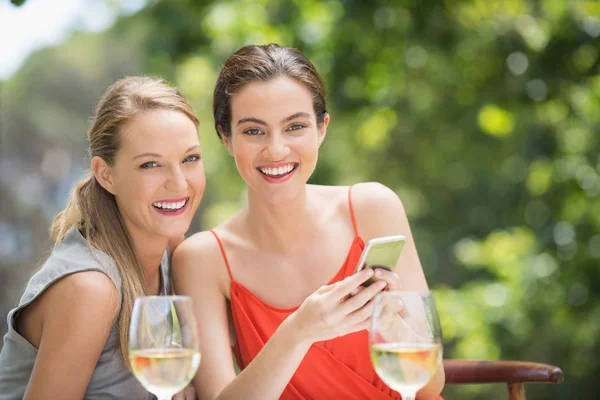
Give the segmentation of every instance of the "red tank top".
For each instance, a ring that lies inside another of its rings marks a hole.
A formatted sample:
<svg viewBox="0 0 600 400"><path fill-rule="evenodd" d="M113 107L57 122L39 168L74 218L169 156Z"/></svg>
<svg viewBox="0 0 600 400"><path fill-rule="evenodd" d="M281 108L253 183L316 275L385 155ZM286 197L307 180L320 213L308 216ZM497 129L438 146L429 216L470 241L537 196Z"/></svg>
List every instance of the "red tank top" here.
<svg viewBox="0 0 600 400"><path fill-rule="evenodd" d="M365 330L322 342L318 342L312 345L279 399L291 400L344 399L378 399L382 400L401 399L400 395L383 383L374 370L371 362L368 345L368 332ZM283 321L300 306L284 309L274 307L262 301L244 286L234 279L223 244L215 232L211 231L219 244L231 281L231 297L230 301L237 340L233 350L239 367L243 369L254 359ZM342 280L353 273L365 245L358 232L351 199L351 192L349 189L348 198L355 236L344 263L329 284Z"/></svg>

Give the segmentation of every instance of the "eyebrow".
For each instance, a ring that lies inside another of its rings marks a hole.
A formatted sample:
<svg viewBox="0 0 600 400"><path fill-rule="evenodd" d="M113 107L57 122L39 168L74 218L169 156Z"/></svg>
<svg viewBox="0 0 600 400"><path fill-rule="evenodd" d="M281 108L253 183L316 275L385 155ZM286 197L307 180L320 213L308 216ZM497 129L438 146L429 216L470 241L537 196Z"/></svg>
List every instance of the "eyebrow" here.
<svg viewBox="0 0 600 400"><path fill-rule="evenodd" d="M256 118L251 117L247 117L239 120L236 125L239 125L246 122L251 122L266 126L267 125L266 122Z"/></svg>
<svg viewBox="0 0 600 400"><path fill-rule="evenodd" d="M304 112L297 112L285 118L281 121L282 124L290 121L297 118L301 117L310 118L311 114ZM236 125L238 125L247 122L253 122L262 125L267 126L267 123L265 121L252 117L247 117L239 120Z"/></svg>
<svg viewBox="0 0 600 400"><path fill-rule="evenodd" d="M152 153L148 152L149 153L145 153L139 154L133 157L134 160L139 158L146 157L150 157L157 158L164 157L160 154L156 153ZM200 149L200 146L196 144L192 146L185 151L185 153L187 153L195 149Z"/></svg>
<svg viewBox="0 0 600 400"><path fill-rule="evenodd" d="M285 118L281 121L281 123L285 123L297 118L302 117L309 118L312 116L308 113L304 112L298 112L296 113L291 115Z"/></svg>

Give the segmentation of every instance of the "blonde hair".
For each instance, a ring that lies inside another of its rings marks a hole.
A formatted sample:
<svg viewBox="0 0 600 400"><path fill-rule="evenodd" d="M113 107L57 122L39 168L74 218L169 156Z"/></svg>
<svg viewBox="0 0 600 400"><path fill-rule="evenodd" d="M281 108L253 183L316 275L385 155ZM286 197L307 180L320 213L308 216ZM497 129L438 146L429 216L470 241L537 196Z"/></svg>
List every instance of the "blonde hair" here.
<svg viewBox="0 0 600 400"><path fill-rule="evenodd" d="M134 302L136 297L145 295L143 271L113 195L100 186L91 171L72 190L69 202L65 209L57 215L51 227L51 235L55 243L62 241L68 231L74 226L80 230L90 245L98 248L110 256L118 269L122 278L121 299L121 307L118 319L118 325L120 349L126 365L129 365L128 356L129 326ZM99 102L88 132L90 158L101 157L109 166L113 164L121 143L121 133L125 125L134 118L144 112L157 109L165 109L183 112L198 128L199 122L187 100L179 90L168 85L162 80L146 77L124 77L109 87Z"/></svg>

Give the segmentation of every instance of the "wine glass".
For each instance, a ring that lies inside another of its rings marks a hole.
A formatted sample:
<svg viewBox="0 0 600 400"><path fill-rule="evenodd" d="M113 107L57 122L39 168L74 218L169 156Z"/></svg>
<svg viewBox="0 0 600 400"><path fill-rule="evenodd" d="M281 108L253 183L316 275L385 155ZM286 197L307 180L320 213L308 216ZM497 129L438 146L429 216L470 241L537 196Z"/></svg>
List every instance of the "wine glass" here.
<svg viewBox="0 0 600 400"><path fill-rule="evenodd" d="M390 291L377 294L374 303L374 308L369 336L371 357L375 369L380 378L390 387L401 394L403 400L414 400L418 391L430 381L441 366L442 354L442 338L439 320L431 292L401 291Z"/></svg>
<svg viewBox="0 0 600 400"><path fill-rule="evenodd" d="M190 382L195 374L200 362L200 354L197 328L191 298L186 296L147 296L136 298L134 305L129 330L129 358L132 371L140 383L150 392L157 396L159 400L170 400L174 394L184 389Z"/></svg>

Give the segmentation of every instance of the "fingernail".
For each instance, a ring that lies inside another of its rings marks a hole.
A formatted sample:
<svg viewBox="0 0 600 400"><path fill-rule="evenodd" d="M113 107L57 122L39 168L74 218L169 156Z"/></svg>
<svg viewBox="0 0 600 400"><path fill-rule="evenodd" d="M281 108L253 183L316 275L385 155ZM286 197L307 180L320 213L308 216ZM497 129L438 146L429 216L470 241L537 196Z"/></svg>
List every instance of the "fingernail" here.
<svg viewBox="0 0 600 400"><path fill-rule="evenodd" d="M382 276L382 272L379 270L375 270L375 276L379 276L378 277Z"/></svg>

